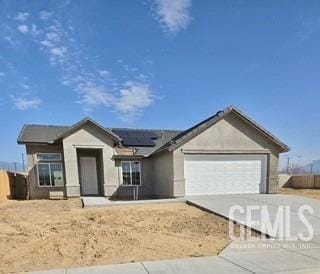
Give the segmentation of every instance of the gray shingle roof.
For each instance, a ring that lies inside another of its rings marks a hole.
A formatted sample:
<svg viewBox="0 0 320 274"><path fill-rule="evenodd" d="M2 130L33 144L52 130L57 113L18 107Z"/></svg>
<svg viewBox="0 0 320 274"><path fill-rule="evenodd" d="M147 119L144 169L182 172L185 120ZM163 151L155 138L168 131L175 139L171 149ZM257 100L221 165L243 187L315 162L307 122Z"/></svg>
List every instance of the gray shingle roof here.
<svg viewBox="0 0 320 274"><path fill-rule="evenodd" d="M232 106L222 111L217 112L216 114L184 131L176 130L163 130L141 129L113 128L105 128L89 118L84 119L72 126L29 125L24 126L18 138L18 144L35 143L52 143L62 138L69 132L76 129L84 123L89 122L100 128L117 140L122 142L122 144L130 144L123 147L135 147L137 151L136 155L141 155L146 156L165 150L173 150L189 140L224 117L228 113L233 112L238 115L258 130L268 138L281 147L283 151L288 151L291 149L279 140L279 139L236 108Z"/></svg>
<svg viewBox="0 0 320 274"><path fill-rule="evenodd" d="M65 132L71 128L70 126L62 126L40 125L28 124L23 126L23 128L18 138L18 142L19 144L32 143L49 143L54 141L57 137Z"/></svg>
<svg viewBox="0 0 320 274"><path fill-rule="evenodd" d="M69 131L74 127L68 126L60 126L42 125L27 124L23 128L18 138L18 144L35 143L54 143L58 139L65 135ZM155 137L152 140L154 144L153 146L147 145L134 146L137 150L137 155L141 155L145 156L149 155L156 150L165 144L174 137L182 131L176 130L163 130L141 129L115 128L107 128L108 132L114 133L122 139L124 139L128 133L134 134L137 136L146 133L147 137L149 135Z"/></svg>

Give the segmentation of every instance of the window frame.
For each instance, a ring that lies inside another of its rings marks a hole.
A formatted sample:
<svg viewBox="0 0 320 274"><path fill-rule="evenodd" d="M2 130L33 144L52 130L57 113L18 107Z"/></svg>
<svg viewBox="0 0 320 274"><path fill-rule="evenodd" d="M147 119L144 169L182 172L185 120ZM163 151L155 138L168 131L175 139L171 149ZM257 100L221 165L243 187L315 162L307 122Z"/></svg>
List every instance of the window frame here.
<svg viewBox="0 0 320 274"><path fill-rule="evenodd" d="M38 152L40 153L35 153L36 158L37 162L37 177L38 187L43 188L58 188L65 187L64 168L62 160L62 153L44 153ZM55 164L60 165L62 173L63 181L63 185L61 186L52 185L51 168L51 164ZM40 183L39 168L39 164L44 164L48 165L49 175L50 181L50 185L41 185ZM39 160L38 155L39 154L53 154L60 155L60 160Z"/></svg>
<svg viewBox="0 0 320 274"><path fill-rule="evenodd" d="M121 185L125 187L133 187L142 186L142 170L141 165L142 167L142 162L139 160L124 160L120 162L121 166ZM132 184L132 162L139 162L139 179L139 184ZM124 184L123 181L123 171L122 164L124 163L129 163L130 169L130 184Z"/></svg>
<svg viewBox="0 0 320 274"><path fill-rule="evenodd" d="M58 152L51 153L45 152L47 153L36 153L36 158L38 162L61 162L62 160L62 153L56 153ZM38 155L41 155L39 154L46 155L58 155L60 156L59 160L45 160L39 159Z"/></svg>

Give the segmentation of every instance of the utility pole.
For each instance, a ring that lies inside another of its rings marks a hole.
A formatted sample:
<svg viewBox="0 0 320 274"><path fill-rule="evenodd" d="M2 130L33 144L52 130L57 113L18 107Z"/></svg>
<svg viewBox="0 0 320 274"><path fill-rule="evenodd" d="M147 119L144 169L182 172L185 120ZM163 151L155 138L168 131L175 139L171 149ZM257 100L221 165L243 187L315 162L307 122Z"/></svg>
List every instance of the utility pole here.
<svg viewBox="0 0 320 274"><path fill-rule="evenodd" d="M290 159L291 159L288 155L287 160L287 174L289 174L290 168Z"/></svg>
<svg viewBox="0 0 320 274"><path fill-rule="evenodd" d="M284 159L287 159L287 174L291 173L290 172L290 160L294 158L296 157L291 157L289 156L286 158ZM301 158L304 156L299 155L297 157L296 155L297 158Z"/></svg>
<svg viewBox="0 0 320 274"><path fill-rule="evenodd" d="M25 172L25 164L24 153L22 153L22 162L23 172Z"/></svg>

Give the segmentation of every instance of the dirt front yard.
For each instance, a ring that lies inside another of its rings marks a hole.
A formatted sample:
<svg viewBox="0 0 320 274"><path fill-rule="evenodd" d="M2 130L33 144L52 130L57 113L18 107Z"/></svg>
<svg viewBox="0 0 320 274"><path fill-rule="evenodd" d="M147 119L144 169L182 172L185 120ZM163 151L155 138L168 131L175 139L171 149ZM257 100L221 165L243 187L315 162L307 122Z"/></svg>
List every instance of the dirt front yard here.
<svg viewBox="0 0 320 274"><path fill-rule="evenodd" d="M228 234L228 222L218 217L182 203L106 207L82 209L79 199L60 201L41 200L35 201L11 201L0 203L0 273L56 268L118 263L146 260L155 260L186 257L215 255L225 247L230 242Z"/></svg>
<svg viewBox="0 0 320 274"><path fill-rule="evenodd" d="M303 196L315 199L319 199L320 201L320 189L300 189L286 188L282 188L280 192L281 194L285 194L294 195Z"/></svg>

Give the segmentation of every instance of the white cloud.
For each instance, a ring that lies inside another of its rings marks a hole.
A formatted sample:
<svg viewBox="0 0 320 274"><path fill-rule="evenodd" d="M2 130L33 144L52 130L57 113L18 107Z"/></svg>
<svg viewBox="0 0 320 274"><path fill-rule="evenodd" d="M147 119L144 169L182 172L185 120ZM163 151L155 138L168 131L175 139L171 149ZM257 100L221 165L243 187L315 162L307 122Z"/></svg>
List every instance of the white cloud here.
<svg viewBox="0 0 320 274"><path fill-rule="evenodd" d="M153 93L148 85L144 83L140 82L136 82L130 81L126 82L120 90L118 94L107 89L103 86L99 86L94 83L84 81L84 82L79 83L77 89L81 98L77 102L83 105L84 110L87 112L93 111L97 107L106 107L114 110L119 113L121 119L127 122L131 122L139 117L142 113L143 109L150 106L154 101L154 97Z"/></svg>
<svg viewBox="0 0 320 274"><path fill-rule="evenodd" d="M19 24L18 29L20 32L26 34L24 33L28 33L29 30L27 25L20 25Z"/></svg>
<svg viewBox="0 0 320 274"><path fill-rule="evenodd" d="M45 34L45 39L40 42L42 45L50 49L51 48L50 52L54 55L62 55L61 50L56 49L52 49L56 46L58 46L58 45L61 40L61 36L60 31L51 31L51 30ZM64 46L63 48L65 48ZM52 29L52 26L51 27Z"/></svg>
<svg viewBox="0 0 320 274"><path fill-rule="evenodd" d="M72 56L70 55L76 55L76 51L74 50L69 51L70 41L72 38L68 32L64 30L62 25L58 21L49 19L45 23L50 25L40 30L36 29L40 35L35 40L35 42L40 43L42 50L47 54L51 64L56 66L58 63L66 65L66 61ZM73 66L70 62L69 67Z"/></svg>
<svg viewBox="0 0 320 274"><path fill-rule="evenodd" d="M130 122L137 118L142 114L144 109L150 106L153 102L155 98L147 82L147 76L138 72L138 68L124 64L122 59L116 60L126 73L130 73L130 76L123 77L122 80L114 78L111 72L105 69L93 69L98 67L98 60L86 56L74 37L73 27L69 24L65 25L61 24L61 18L50 12L41 12L39 15L43 21L36 25L34 20L28 19L28 24L21 23L14 31L24 33L30 37L34 44L44 55L52 66L55 66L61 73L60 83L76 93L78 97L77 103L81 104L84 111L92 111L98 108L105 108L118 114L122 119ZM24 92L12 98L15 108L22 110L36 108L41 104L41 100L37 97L31 96L33 88L25 84L25 80L17 83L17 87ZM134 80L123 84L124 79ZM20 35L19 37L21 42L24 42Z"/></svg>
<svg viewBox="0 0 320 274"><path fill-rule="evenodd" d="M140 73L134 78L136 79L143 82L147 81L149 77L146 75L142 73Z"/></svg>
<svg viewBox="0 0 320 274"><path fill-rule="evenodd" d="M3 39L9 43L14 46L15 44L16 46L16 43L11 36L4 36Z"/></svg>
<svg viewBox="0 0 320 274"><path fill-rule="evenodd" d="M300 30L298 31L297 36L299 42L304 42L310 39L320 28L320 19L318 18L307 18L309 19L303 18L299 21L300 25Z"/></svg>
<svg viewBox="0 0 320 274"><path fill-rule="evenodd" d="M35 24L32 24L30 30L31 34L35 36L40 34L40 32Z"/></svg>
<svg viewBox="0 0 320 274"><path fill-rule="evenodd" d="M99 70L98 72L101 77L105 77L110 76L111 73L107 70Z"/></svg>
<svg viewBox="0 0 320 274"><path fill-rule="evenodd" d="M40 106L42 102L39 98L35 97L32 98L20 97L13 96L12 98L13 102L15 108L19 110L24 110L35 109L39 107Z"/></svg>
<svg viewBox="0 0 320 274"><path fill-rule="evenodd" d="M150 106L154 101L154 97L152 92L149 86L146 83L128 81L124 85L122 89L120 89L120 96L117 100L115 107L120 113L125 120L135 120L136 116L140 114L143 109Z"/></svg>
<svg viewBox="0 0 320 274"><path fill-rule="evenodd" d="M95 85L96 84L91 83L87 83L85 84L80 84L78 88L80 93L81 97L78 103L83 104L85 112L86 111L92 111L95 107L99 106L103 106L108 107L112 105L114 101L114 98L112 94L107 91L104 87Z"/></svg>
<svg viewBox="0 0 320 274"><path fill-rule="evenodd" d="M44 40L40 42L42 45L49 48L54 46L54 45L51 41L47 40Z"/></svg>
<svg viewBox="0 0 320 274"><path fill-rule="evenodd" d="M134 72L138 71L138 69L134 67L130 67L129 65L125 64L124 63L123 68L124 70L128 72Z"/></svg>
<svg viewBox="0 0 320 274"><path fill-rule="evenodd" d="M54 42L56 42L56 43L60 41L61 39L61 38L58 33L54 31L49 31L51 32L46 33L46 36L47 40Z"/></svg>
<svg viewBox="0 0 320 274"><path fill-rule="evenodd" d="M30 90L30 86L29 85L22 82L18 83L19 87L25 90Z"/></svg>
<svg viewBox="0 0 320 274"><path fill-rule="evenodd" d="M53 12L49 12L45 10L41 11L39 14L39 18L42 20L46 20L50 19L53 14Z"/></svg>
<svg viewBox="0 0 320 274"><path fill-rule="evenodd" d="M65 47L54 47L50 49L50 55L51 53L50 61L54 64L58 62L63 63L65 61L67 50Z"/></svg>
<svg viewBox="0 0 320 274"><path fill-rule="evenodd" d="M192 0L155 0L156 6L156 16L155 16L162 26L165 31L170 33L175 34L187 27L191 20L190 11L192 4Z"/></svg>
<svg viewBox="0 0 320 274"><path fill-rule="evenodd" d="M56 47L54 48L53 48L50 50L51 54L55 56L60 58L64 57L64 55L66 52L66 48L64 47Z"/></svg>
<svg viewBox="0 0 320 274"><path fill-rule="evenodd" d="M26 12L19 12L14 18L15 20L22 21L26 21L28 18L30 14Z"/></svg>

